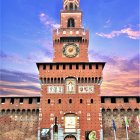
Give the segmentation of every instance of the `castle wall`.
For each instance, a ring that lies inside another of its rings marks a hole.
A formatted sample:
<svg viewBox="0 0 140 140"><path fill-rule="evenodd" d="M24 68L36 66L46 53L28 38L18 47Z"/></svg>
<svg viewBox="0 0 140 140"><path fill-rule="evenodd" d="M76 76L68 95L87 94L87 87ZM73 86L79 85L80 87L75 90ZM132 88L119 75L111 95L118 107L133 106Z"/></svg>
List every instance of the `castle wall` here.
<svg viewBox="0 0 140 140"><path fill-rule="evenodd" d="M126 116L128 119L130 127L129 130L129 139L132 140L136 140L140 139L139 128L138 128L139 126L137 121L137 117L140 116L140 107L139 105L140 99L139 97L135 98L137 97L102 97L102 102L105 102L103 103L102 104L102 119L104 136L104 140L113 140L114 138L114 132L112 124L112 120L114 120L116 125L117 130L116 131L116 135L119 140L123 140L126 139L126 130L124 118Z"/></svg>
<svg viewBox="0 0 140 140"><path fill-rule="evenodd" d="M39 127L39 110L40 102L38 98L39 97L22 98L24 97L20 98L16 97L17 98L10 98L2 97L4 98L0 98L0 140L37 140L38 131Z"/></svg>

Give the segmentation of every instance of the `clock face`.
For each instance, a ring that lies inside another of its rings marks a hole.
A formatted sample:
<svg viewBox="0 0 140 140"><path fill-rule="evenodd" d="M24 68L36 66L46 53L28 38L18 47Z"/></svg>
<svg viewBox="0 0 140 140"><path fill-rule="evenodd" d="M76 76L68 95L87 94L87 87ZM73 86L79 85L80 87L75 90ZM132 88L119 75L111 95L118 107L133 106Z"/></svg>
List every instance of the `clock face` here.
<svg viewBox="0 0 140 140"><path fill-rule="evenodd" d="M63 49L63 53L65 56L70 58L75 57L79 54L79 49L78 45L73 43L69 43L69 44L64 45Z"/></svg>

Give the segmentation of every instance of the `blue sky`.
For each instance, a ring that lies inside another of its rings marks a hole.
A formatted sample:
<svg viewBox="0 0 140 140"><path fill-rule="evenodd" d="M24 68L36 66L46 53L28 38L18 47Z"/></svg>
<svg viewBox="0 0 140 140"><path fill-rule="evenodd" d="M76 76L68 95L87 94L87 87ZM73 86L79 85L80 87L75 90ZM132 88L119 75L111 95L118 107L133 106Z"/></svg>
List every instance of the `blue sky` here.
<svg viewBox="0 0 140 140"><path fill-rule="evenodd" d="M127 90L125 94L138 93L139 74L139 44L140 34L139 29L140 25L139 20L139 0L81 0L80 3L81 10L83 11L83 27L90 29L89 57L90 61L103 61L107 62L104 73L103 93L109 92L111 95L114 92L121 94L121 91ZM52 37L52 30L54 27L58 27L59 23L60 15L60 11L62 8L62 0L50 0L52 1L44 0L0 0L1 10L1 21L0 25L1 29L0 35L1 41L1 56L1 69L5 72L11 73L12 76L16 72L27 73L25 74L30 75L30 73L35 74L37 79L38 71L35 62L44 62L51 61L53 56ZM2 78L1 80L2 84L1 88L3 92L1 94L7 93L7 89L10 95L13 88L16 90L16 87L11 88L10 85L8 89L8 83L12 85L12 80L8 81L8 78ZM125 80L127 80L128 84L131 89L123 89ZM33 89L38 92L35 88L29 88L21 86L21 88L25 88L27 90ZM40 83L36 81L31 80L32 83ZM121 89L117 92L116 92L115 88L119 88ZM22 77L22 83L25 79L29 82L27 79ZM123 80L124 75L128 78ZM120 77L120 81L115 77ZM3 83L8 82L7 85ZM6 77L3 74L2 77Z"/></svg>

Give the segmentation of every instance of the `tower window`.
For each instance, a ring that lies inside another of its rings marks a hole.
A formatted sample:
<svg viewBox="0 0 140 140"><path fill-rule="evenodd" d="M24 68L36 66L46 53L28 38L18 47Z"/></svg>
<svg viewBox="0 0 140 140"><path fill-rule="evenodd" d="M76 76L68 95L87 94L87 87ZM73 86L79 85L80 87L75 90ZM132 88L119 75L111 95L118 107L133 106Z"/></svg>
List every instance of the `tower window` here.
<svg viewBox="0 0 140 140"><path fill-rule="evenodd" d="M67 27L75 27L75 22L73 18L69 18L71 19L68 19L68 23Z"/></svg>
<svg viewBox="0 0 140 140"><path fill-rule="evenodd" d="M105 103L105 98L103 96L101 99L101 103Z"/></svg>
<svg viewBox="0 0 140 140"><path fill-rule="evenodd" d="M37 98L37 103L40 103L40 97Z"/></svg>
<svg viewBox="0 0 140 140"><path fill-rule="evenodd" d="M92 100L91 98L90 103L93 104L93 99Z"/></svg>
<svg viewBox="0 0 140 140"><path fill-rule="evenodd" d="M56 65L56 69L59 70L59 65Z"/></svg>
<svg viewBox="0 0 140 140"><path fill-rule="evenodd" d="M73 3L70 3L70 8L69 6L70 10L73 10Z"/></svg>
<svg viewBox="0 0 140 140"><path fill-rule="evenodd" d="M33 100L33 98L29 98L29 104L32 104Z"/></svg>
<svg viewBox="0 0 140 140"><path fill-rule="evenodd" d="M127 97L124 97L124 103L128 103L129 102Z"/></svg>
<svg viewBox="0 0 140 140"><path fill-rule="evenodd" d="M69 99L69 103L71 104L72 103L72 99Z"/></svg>
<svg viewBox="0 0 140 140"><path fill-rule="evenodd" d="M65 10L68 10L68 6L66 4Z"/></svg>
<svg viewBox="0 0 140 140"><path fill-rule="evenodd" d="M48 104L52 103L51 102L50 98L49 100L48 98Z"/></svg>
<svg viewBox="0 0 140 140"><path fill-rule="evenodd" d="M58 102L58 104L61 104L61 99L59 99Z"/></svg>
<svg viewBox="0 0 140 140"><path fill-rule="evenodd" d="M2 104L6 103L5 102L5 98L2 98L1 101Z"/></svg>
<svg viewBox="0 0 140 140"><path fill-rule="evenodd" d="M98 69L98 64L96 64L96 69Z"/></svg>
<svg viewBox="0 0 140 140"><path fill-rule="evenodd" d="M76 69L79 69L79 65L77 63L76 65Z"/></svg>
<svg viewBox="0 0 140 140"><path fill-rule="evenodd" d="M13 104L14 104L14 98L11 98L10 103Z"/></svg>
<svg viewBox="0 0 140 140"><path fill-rule="evenodd" d="M80 99L80 104L84 103L83 102L83 99Z"/></svg>
<svg viewBox="0 0 140 140"><path fill-rule="evenodd" d="M63 69L66 69L66 67L64 63L63 65Z"/></svg>
<svg viewBox="0 0 140 140"><path fill-rule="evenodd" d="M116 103L116 98L112 97L111 99L111 103Z"/></svg>
<svg viewBox="0 0 140 140"><path fill-rule="evenodd" d="M20 98L20 101L18 102L23 103L23 98Z"/></svg>
<svg viewBox="0 0 140 140"><path fill-rule="evenodd" d="M72 69L72 64L70 64L69 67L69 69Z"/></svg>
<svg viewBox="0 0 140 140"><path fill-rule="evenodd" d="M137 97L136 99L137 103L140 103L140 97Z"/></svg>

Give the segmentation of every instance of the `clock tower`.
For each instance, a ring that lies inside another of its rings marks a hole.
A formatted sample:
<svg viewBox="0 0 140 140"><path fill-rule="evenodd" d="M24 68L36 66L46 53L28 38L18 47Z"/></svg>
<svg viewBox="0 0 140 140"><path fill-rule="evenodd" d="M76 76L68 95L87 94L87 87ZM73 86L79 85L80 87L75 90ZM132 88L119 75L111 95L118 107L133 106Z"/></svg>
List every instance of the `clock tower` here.
<svg viewBox="0 0 140 140"><path fill-rule="evenodd" d="M53 37L54 55L53 61L56 62L88 62L88 50L89 36L89 32L82 27L82 12L79 7L79 0L64 0L63 6L63 10L61 10L60 15L60 29L54 30Z"/></svg>
<svg viewBox="0 0 140 140"><path fill-rule="evenodd" d="M103 78L103 74L102 74L105 63L103 62L89 62L88 57L89 31L84 29L82 26L82 11L80 10L79 1L81 0L63 0L63 10L60 11L60 28L53 31L53 43L54 53L53 62L37 63L37 65L39 72L39 76L41 83L41 98L40 121L40 135L41 139L62 140L91 140L100 139L100 131L102 130L101 113L100 87Z"/></svg>

